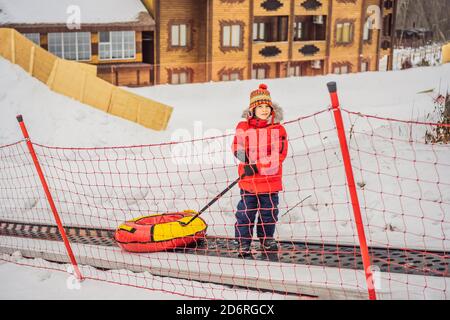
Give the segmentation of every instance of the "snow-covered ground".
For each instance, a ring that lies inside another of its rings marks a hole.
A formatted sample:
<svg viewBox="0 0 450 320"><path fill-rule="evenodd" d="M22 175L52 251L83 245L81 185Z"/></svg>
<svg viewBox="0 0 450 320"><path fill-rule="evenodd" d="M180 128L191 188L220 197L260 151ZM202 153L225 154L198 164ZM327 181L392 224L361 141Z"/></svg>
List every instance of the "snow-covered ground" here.
<svg viewBox="0 0 450 320"><path fill-rule="evenodd" d="M2 284L2 290L0 290L0 300L7 300L13 299L30 300L38 299L43 300L63 300L70 299L95 300L102 299L109 300L166 299L186 299L186 297L152 290L144 290L140 288L129 286L122 286L118 287L116 284L98 280L87 279L80 283L70 274L63 269L57 270L61 266L38 259L34 259L33 263L40 266L39 268L29 266L31 260L20 257L20 254L16 254L13 261L16 263L8 263L0 258L0 280ZM3 256L4 259L12 259L8 256ZM66 269L71 265L65 265ZM49 269L44 269L44 265Z"/></svg>
<svg viewBox="0 0 450 320"><path fill-rule="evenodd" d="M258 87L261 81L253 80L200 84L176 85L163 85L152 87L127 89L139 94L173 106L174 112L167 130L163 132L156 132L88 107L76 101L54 93L43 84L32 78L19 67L0 57L0 101L2 108L0 120L0 144L12 143L21 139L21 134L14 117L19 113L23 114L33 140L42 144L53 146L78 147L96 147L146 144L170 141L172 133L180 129L187 129L193 137L194 121L201 121L204 129L216 129L223 133L229 130L233 131L240 118L243 109L248 107L250 92ZM433 108L429 95L417 93L431 89L445 91L449 84L450 74L450 65L444 65L439 67L421 68L399 72L378 73L372 72L358 74L319 76L311 78L293 78L264 80L271 92L273 100L278 102L285 111L285 119L290 120L322 110L330 104L326 83L337 80L341 104L352 111L402 119L422 119Z"/></svg>
<svg viewBox="0 0 450 320"><path fill-rule="evenodd" d="M219 144L218 163L176 164L171 157L179 146L196 147L193 142L119 149L72 150L37 147L64 223L71 225L83 225L114 228L124 220L144 214L200 208L236 177L236 164L229 161L229 140L225 137ZM22 140L15 116L22 113L32 140L42 145L68 147L95 147L156 144L176 140L187 140L232 133L243 109L247 107L250 93L261 82L256 80L172 86L166 85L128 90L173 106L175 110L166 132L155 132L83 105L78 102L54 93L21 69L0 58L0 146ZM449 248L450 221L449 216L450 154L448 146L434 146L401 142L393 144L392 139L423 141L424 127L344 116L348 130L352 124L354 131L350 145L357 182L365 183L359 191L369 245L444 250ZM278 238L317 242L355 243L357 238L345 184L345 179L331 113L326 112L314 117L293 122L285 125L291 141L289 155L285 163L285 192L281 194L280 208L282 214L306 196L311 195L303 204L280 218L277 233ZM406 120L431 121L430 115L435 107L432 97L449 88L450 68L448 64L443 66L411 69L406 71L266 80L273 99L285 109L285 120L292 120L324 110L330 105L326 85L327 81L337 81L342 106L351 111ZM0 218L5 219L53 223L46 202L34 176L22 178L8 176L0 185L0 195L4 199L0 209ZM234 211L239 198L238 190L234 189L203 216L209 224L208 234L233 236ZM4 167L18 166L24 172L34 172L31 163L13 150L15 164L4 160ZM367 132L376 134L368 139ZM425 182L438 180L441 184Z"/></svg>
<svg viewBox="0 0 450 320"><path fill-rule="evenodd" d="M40 259L33 259L23 258L19 250L10 255L0 254L0 279L2 286L0 293L0 299L80 299L89 300L101 299L124 300L138 299L153 300L171 300L208 299L283 299L282 295L252 290L236 289L214 284L204 284L199 282L165 277L154 276L147 272L135 273L124 269L103 271L89 266L80 266L80 271L84 278L82 282L77 281L73 273L73 267L69 264L56 264Z"/></svg>

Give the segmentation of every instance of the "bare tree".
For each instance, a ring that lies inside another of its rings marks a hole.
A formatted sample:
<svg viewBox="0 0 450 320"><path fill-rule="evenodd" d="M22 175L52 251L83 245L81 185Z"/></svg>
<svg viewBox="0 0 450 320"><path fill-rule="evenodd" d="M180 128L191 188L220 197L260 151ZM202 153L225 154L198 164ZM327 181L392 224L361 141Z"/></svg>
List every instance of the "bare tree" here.
<svg viewBox="0 0 450 320"><path fill-rule="evenodd" d="M435 41L440 41L444 42L450 40L450 0L399 0L397 14L397 29L404 29L411 28L414 26L428 29L433 31Z"/></svg>

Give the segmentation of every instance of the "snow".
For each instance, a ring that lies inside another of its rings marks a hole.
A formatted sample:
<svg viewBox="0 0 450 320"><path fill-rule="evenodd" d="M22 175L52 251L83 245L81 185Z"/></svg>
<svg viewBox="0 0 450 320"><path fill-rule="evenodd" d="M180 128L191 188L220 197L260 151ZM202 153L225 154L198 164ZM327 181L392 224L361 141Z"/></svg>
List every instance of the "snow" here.
<svg viewBox="0 0 450 320"><path fill-rule="evenodd" d="M0 299L5 300L32 300L36 299L45 300L96 300L100 299L111 300L129 300L146 299L151 300L172 299L187 299L186 297L165 293L160 291L146 290L139 288L128 286L122 286L119 291L116 284L89 279L85 280L79 285L72 275L68 274L63 270L59 271L53 270L59 267L55 264L51 264L42 260L36 259L36 263L41 265L45 263L49 269L36 268L24 265L28 263L27 259L15 259L14 263L6 263L0 260L0 280L2 283L2 289L0 292ZM69 268L69 264L64 267Z"/></svg>
<svg viewBox="0 0 450 320"><path fill-rule="evenodd" d="M40 288L50 297L56 289L63 299L77 299L82 294L86 294L86 299L90 298L91 291L98 292L108 284L116 282L130 286L139 286L145 289L135 293L131 289L132 297L140 299L180 299L179 295L170 296L170 292L177 292L188 298L192 297L241 300L254 299L310 299L318 296L323 299L365 299L367 295L365 275L362 270L342 269L336 268L240 259L222 258L212 256L190 255L163 252L147 254L137 254L125 253L114 247L102 247L93 258L90 254L96 247L92 245L73 244L74 253L80 259L106 261L111 265L118 265L115 270L103 271L84 265L80 267L81 274L88 279L81 283L80 295L76 291L77 283L71 274L73 269L70 265L52 263L38 258L32 259L23 259L20 251L31 249L36 252L43 251L53 254L64 256L64 245L60 242L26 239L20 242L13 237L4 237L3 245L19 250L10 255L6 254L0 255L0 281L4 276L1 269L12 272L6 275L11 278L24 280L18 284L11 280L5 281L6 285L18 290L18 296L32 297L34 284L41 282ZM375 267L374 278L378 299L449 299L450 278L401 274L397 273L379 272ZM246 290L239 288L153 275L153 272L169 272L178 274L195 276L198 272L209 274L213 280L219 276L239 284L243 278L249 283L263 279L269 279L264 288L261 282L256 282L256 286L262 290ZM24 266L33 266L46 269L40 272L34 270L24 279L18 278L24 268L12 267L12 263ZM304 294L300 296L278 294L270 291L279 290L281 285ZM31 281L31 287L23 289L23 284ZM117 296L127 292L124 285L124 291L118 289ZM160 294L147 290L163 290ZM98 279L103 282L93 283L93 279ZM124 264L132 267L128 269L122 268ZM105 298L114 298L108 294ZM69 272L61 275L60 271Z"/></svg>
<svg viewBox="0 0 450 320"><path fill-rule="evenodd" d="M149 144L169 141L184 128L193 139L196 121L201 121L202 131L198 130L205 136L211 136L233 132L242 112L248 105L250 91L255 89L261 81L254 80L199 84L177 85L163 85L141 88L127 88L131 91L174 107L174 111L167 130L162 132L156 132L85 106L79 102L54 93L37 80L32 78L19 67L11 64L0 57L0 102L3 107L1 121L0 144L14 143L22 138L14 117L19 113L23 114L33 140L45 145L67 147L96 147ZM268 79L263 81L269 86L273 99L281 105L285 112L285 120L290 120L309 115L328 107L330 102L326 85L327 81L337 81L341 104L348 109L353 111L407 120L412 119L423 119L433 108L430 97L417 92L432 89L445 91L448 86L450 77L450 64L438 67L420 68L398 72L377 73L373 72L348 75L334 75L305 78Z"/></svg>
<svg viewBox="0 0 450 320"><path fill-rule="evenodd" d="M49 23L53 24L68 23L73 23L79 20L74 20L75 14L80 13L79 22L83 24L90 23L97 23L131 22L138 21L139 12L148 12L140 0L100 0L96 1L84 0L39 0L39 6L33 5L37 0L0 0L0 24L44 24Z"/></svg>
<svg viewBox="0 0 450 320"><path fill-rule="evenodd" d="M108 283L119 283L126 286L132 286L161 292L160 298L179 298L180 296L188 298L214 299L281 299L283 295L267 292L262 292L237 288L209 283L173 278L165 275L176 274L182 277L187 275L193 277L199 272L207 273L213 280L219 275L240 278L243 274L249 279L254 279L267 277L267 265L260 262L258 266L240 259L227 259L226 263L221 258L214 257L167 253L163 252L148 254L137 254L125 253L116 247L98 247L94 245L72 244L72 249L80 264L80 272L89 284L91 280L98 280ZM35 255L45 251L47 259L60 261L60 256L66 257L64 245L60 242L31 239L23 239L19 241L13 237L2 237L2 247L11 248L17 251L11 254L0 254L0 268L3 262L7 264L14 263L25 266L32 266L47 269L48 273L43 276L38 275L38 280L50 278L51 271L66 272L65 277L56 279L60 280L58 286L69 290L76 289L76 279L72 276L73 272L72 266L67 264L56 264L39 258L31 259L23 258L21 252L33 251ZM115 266L113 270L103 271L86 264L81 265L82 260L88 262L107 267ZM153 293L143 290L140 297L145 299L158 298L157 293ZM292 275L282 281L295 282ZM274 281L281 277L283 273L274 277ZM289 270L295 265L288 265ZM275 266L279 271L281 266ZM80 284L84 288L84 281Z"/></svg>
<svg viewBox="0 0 450 320"><path fill-rule="evenodd" d="M47 158L44 167L64 223L71 225L114 228L124 220L149 213L199 209L236 177L236 163L220 161L229 158L230 136L218 140L219 163L187 164L172 163L169 155L181 146L196 146L190 142L164 146L149 146L119 149L75 150L67 151L36 146L39 156ZM88 107L76 101L54 93L20 68L0 58L0 146L22 140L15 116L22 113L33 142L49 146L72 147L92 147L144 145L180 140L187 140L233 133L242 111L248 104L249 94L261 81L254 80L172 86L166 85L128 90L175 107L167 131L156 132ZM359 193L369 245L449 251L450 178L449 147L399 142L394 146L392 139L423 141L424 127L360 118L343 114L347 130L353 124L354 134L350 142L356 181L367 184ZM290 143L290 154L285 164L285 192L281 194L280 208L282 214L305 197L312 194L302 205L281 217L277 229L277 238L316 242L358 243L356 231L346 189L345 178L331 113L326 112L316 116L286 125L290 138L298 138ZM450 69L448 65L411 69L403 71L264 80L274 100L284 108L286 121L324 110L330 105L326 85L327 81L337 81L342 106L351 111L406 120L433 121L434 97L439 93L445 93L449 86ZM54 223L36 177L31 176L14 182L16 194L0 194L6 200L0 208L1 219ZM233 235L234 211L240 197L236 187L203 216L209 224L208 235ZM21 165L24 172L34 172L32 165L26 157L18 157L19 164L5 162L7 166ZM404 159L421 160L414 165ZM169 157L166 161L154 160L162 156ZM443 183L439 186L432 182L437 179ZM375 135L367 140L367 132ZM181 151L179 159L186 160ZM376 161L370 153L378 154ZM375 174L379 169L384 175Z"/></svg>

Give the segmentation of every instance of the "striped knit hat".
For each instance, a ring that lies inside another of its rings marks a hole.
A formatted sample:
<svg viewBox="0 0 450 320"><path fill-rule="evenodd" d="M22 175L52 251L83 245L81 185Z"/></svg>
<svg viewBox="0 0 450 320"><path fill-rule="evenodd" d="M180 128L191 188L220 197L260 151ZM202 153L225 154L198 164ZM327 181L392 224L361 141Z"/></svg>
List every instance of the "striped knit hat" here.
<svg viewBox="0 0 450 320"><path fill-rule="evenodd" d="M272 107L272 102L271 98L270 93L267 89L267 85L263 84L260 84L258 89L254 91L251 92L250 98L250 102L249 111L252 112L258 106L264 104L266 104Z"/></svg>

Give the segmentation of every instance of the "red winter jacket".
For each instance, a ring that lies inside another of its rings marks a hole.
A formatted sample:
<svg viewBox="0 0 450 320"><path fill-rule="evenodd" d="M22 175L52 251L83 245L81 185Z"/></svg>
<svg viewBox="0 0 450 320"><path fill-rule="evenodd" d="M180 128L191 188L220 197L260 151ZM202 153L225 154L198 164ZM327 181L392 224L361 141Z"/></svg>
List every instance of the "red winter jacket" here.
<svg viewBox="0 0 450 320"><path fill-rule="evenodd" d="M245 154L247 163L256 164L258 172L255 176L247 176L240 180L239 187L244 190L253 193L269 193L281 191L283 189L282 182L282 163L286 157L288 150L288 143L286 130L281 124L255 118L251 118L246 121L241 121L237 126L232 148L233 154L244 161L242 155ZM243 175L245 162L240 162L238 170L239 176Z"/></svg>

